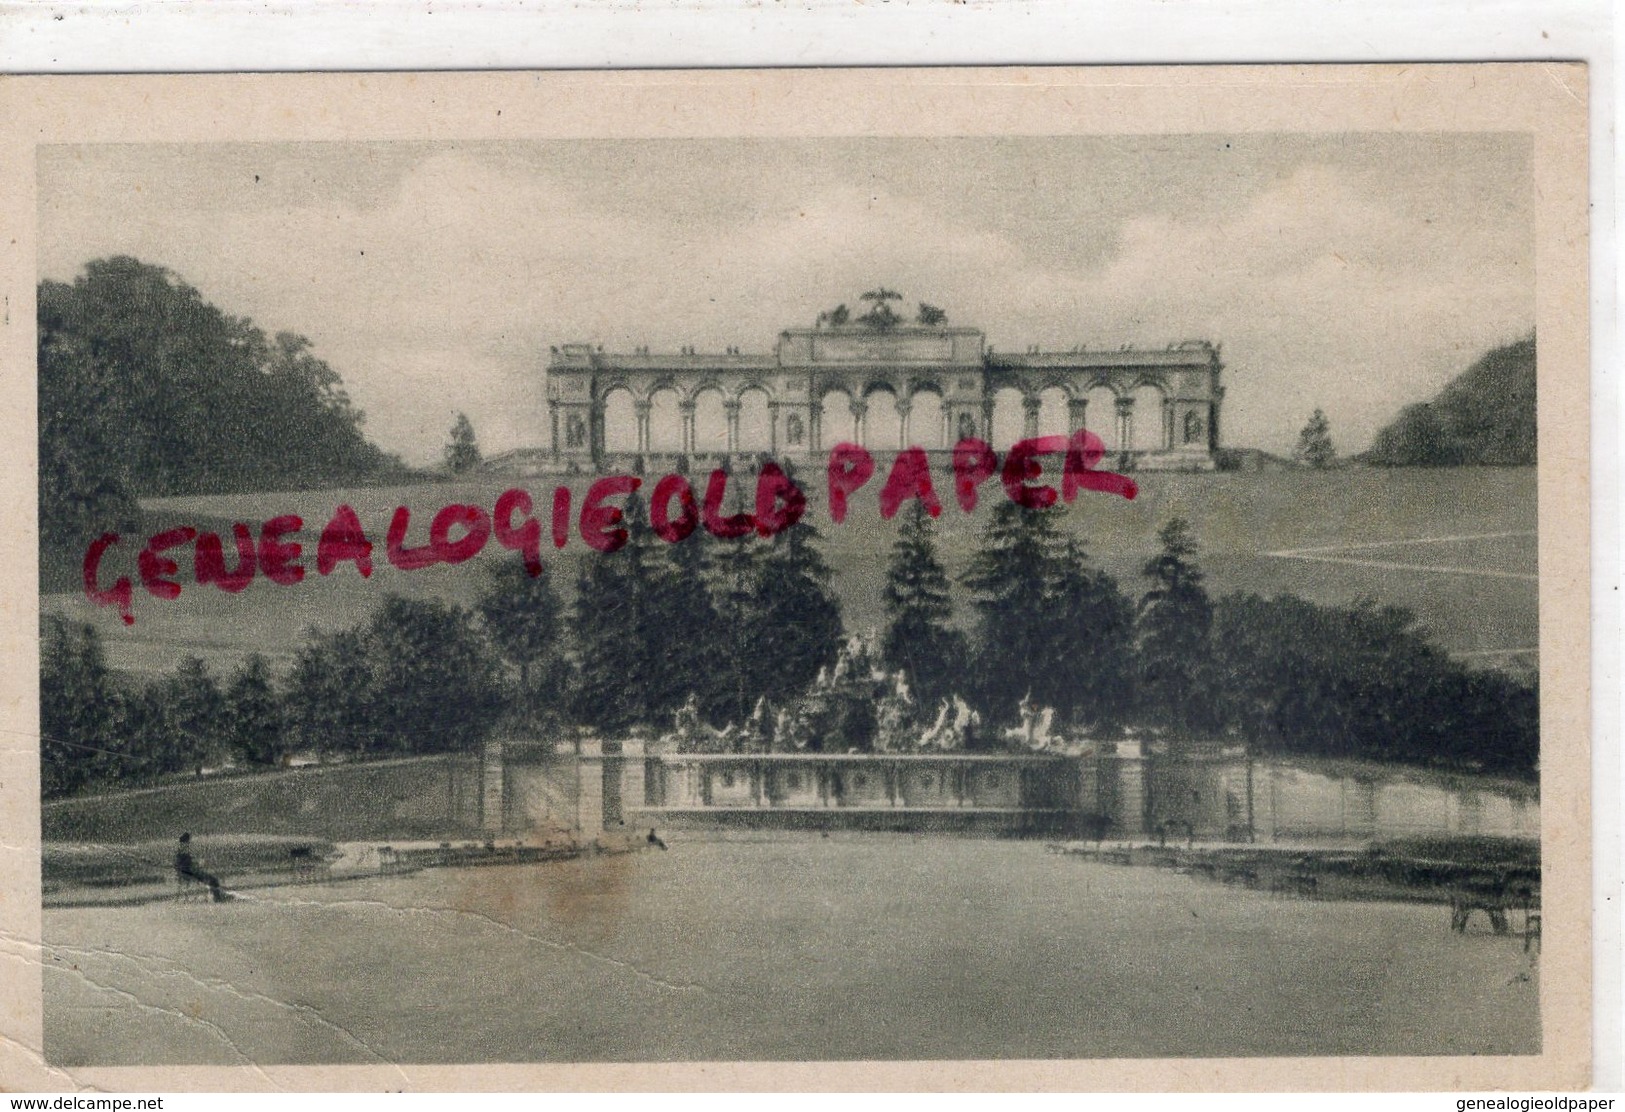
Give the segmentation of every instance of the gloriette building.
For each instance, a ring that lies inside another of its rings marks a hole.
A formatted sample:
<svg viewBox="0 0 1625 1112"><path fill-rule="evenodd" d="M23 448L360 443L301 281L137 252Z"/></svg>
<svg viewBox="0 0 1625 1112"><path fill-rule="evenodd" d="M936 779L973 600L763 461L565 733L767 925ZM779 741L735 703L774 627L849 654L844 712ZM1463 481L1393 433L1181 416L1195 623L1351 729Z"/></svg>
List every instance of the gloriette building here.
<svg viewBox="0 0 1625 1112"><path fill-rule="evenodd" d="M1220 444L1221 370L1218 348L1207 341L1186 341L1158 349L993 351L979 328L947 326L943 313L926 304L912 323L892 312L887 302L900 296L884 289L864 296L876 306L859 319L849 319L844 306L820 316L816 327L786 329L768 353L634 350L628 353L573 343L554 348L548 366L549 450L525 454L548 470L591 471L620 468L703 470L731 456L766 454L789 460L820 455L844 440L880 452L916 445L931 451L949 450L962 437L980 437L1001 451L1020 438L1090 429L1102 438L1117 469L1211 470Z"/></svg>

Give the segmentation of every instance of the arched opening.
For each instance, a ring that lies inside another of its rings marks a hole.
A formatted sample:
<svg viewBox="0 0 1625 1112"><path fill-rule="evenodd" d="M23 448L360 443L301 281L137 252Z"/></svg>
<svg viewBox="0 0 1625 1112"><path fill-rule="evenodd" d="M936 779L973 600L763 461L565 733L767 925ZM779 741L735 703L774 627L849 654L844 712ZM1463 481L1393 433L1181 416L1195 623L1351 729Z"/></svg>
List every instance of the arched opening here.
<svg viewBox="0 0 1625 1112"><path fill-rule="evenodd" d="M728 451L728 425L723 394L715 388L707 388L695 395L693 451L697 454L718 454Z"/></svg>
<svg viewBox="0 0 1625 1112"><path fill-rule="evenodd" d="M875 387L865 395L864 446L872 450L883 451L898 451L904 446L901 439L901 415L898 408L896 396L889 387Z"/></svg>
<svg viewBox="0 0 1625 1112"><path fill-rule="evenodd" d="M1040 436L1060 435L1065 436L1071 433L1069 413L1069 399L1065 390L1054 386L1044 389L1040 394L1040 404L1038 422L1038 432Z"/></svg>
<svg viewBox="0 0 1625 1112"><path fill-rule="evenodd" d="M740 395L739 404L737 451L766 452L772 449L771 413L768 394L760 388L748 388Z"/></svg>
<svg viewBox="0 0 1625 1112"><path fill-rule="evenodd" d="M614 453L625 452L636 452L639 448L636 410L633 396L627 388L615 388L604 396L602 405L603 439L604 450Z"/></svg>
<svg viewBox="0 0 1625 1112"><path fill-rule="evenodd" d="M1087 392L1087 428L1097 436L1108 451L1118 450L1119 446L1117 427L1116 394L1106 386L1096 386Z"/></svg>
<svg viewBox="0 0 1625 1112"><path fill-rule="evenodd" d="M1137 450L1164 450L1170 447L1168 416L1164 403L1166 395L1156 386L1148 383L1137 386L1130 396L1134 399L1133 418L1133 447Z"/></svg>
<svg viewBox="0 0 1625 1112"><path fill-rule="evenodd" d="M836 389L824 395L820 413L820 425L821 443L817 447L826 450L841 442L855 443L857 439L854 416L852 411L851 398L845 391Z"/></svg>
<svg viewBox="0 0 1625 1112"><path fill-rule="evenodd" d="M930 450L947 448L943 401L939 393L931 389L923 389L911 395L908 427L909 431L908 441L910 446L916 446Z"/></svg>
<svg viewBox="0 0 1625 1112"><path fill-rule="evenodd" d="M1024 397L1021 391L1011 387L1006 387L995 392L991 436L994 449L1002 452L1025 436L1025 425Z"/></svg>
<svg viewBox="0 0 1625 1112"><path fill-rule="evenodd" d="M682 416L677 392L669 387L652 393L649 420L649 447L651 451L678 452L683 450Z"/></svg>

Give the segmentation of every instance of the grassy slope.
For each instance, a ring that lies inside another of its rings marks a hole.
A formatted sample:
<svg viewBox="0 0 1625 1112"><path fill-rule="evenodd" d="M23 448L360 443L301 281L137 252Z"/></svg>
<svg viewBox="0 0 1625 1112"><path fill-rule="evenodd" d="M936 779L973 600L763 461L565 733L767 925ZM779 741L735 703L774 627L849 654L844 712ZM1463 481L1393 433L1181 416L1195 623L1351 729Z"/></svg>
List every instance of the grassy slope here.
<svg viewBox="0 0 1625 1112"><path fill-rule="evenodd" d="M1212 591L1292 592L1323 603L1347 603L1364 596L1413 608L1443 646L1470 652L1533 646L1537 641L1536 585L1533 581L1349 566L1267 557L1267 551L1536 529L1535 470L1519 469L1377 470L1196 475L1142 474L1140 496L1133 501L1084 493L1065 515L1097 561L1137 594L1139 567L1156 548L1155 531L1171 516L1191 519L1202 545L1201 559ZM516 556L493 545L469 564L403 573L383 560L382 543L391 511L402 503L414 509L413 543L419 542L435 509L449 501L472 500L489 507L507 485L525 485L545 509L554 480L492 479L357 490L189 497L156 501L147 506L148 528L239 519L254 523L279 513L301 513L316 532L341 500L354 506L378 548L373 576L365 581L347 564L331 576L280 588L260 579L239 596L188 586L178 600L160 603L138 590L135 626L124 628L112 611L94 608L67 582L45 600L45 610L88 617L103 631L113 665L143 671L166 670L189 651L228 667L248 651L260 651L283 663L307 627L337 628L360 620L389 592L473 601L482 586L481 568ZM822 482L809 480L810 520L820 529L851 629L860 630L884 623L880 592L895 523L879 521L875 500L880 477L856 497L845 524L834 526L823 508ZM1371 559L1534 572L1534 538L1513 538L1385 548L1351 553ZM992 482L983 488L984 503L973 516L961 512L940 480L939 489L949 501L938 523L941 550L952 574L963 570L994 500L1003 496ZM574 535L567 549L543 554L550 570L568 590L579 560L594 556ZM137 538L131 538L122 557L133 567ZM586 482L576 480L576 506ZM182 554L183 583L191 560Z"/></svg>

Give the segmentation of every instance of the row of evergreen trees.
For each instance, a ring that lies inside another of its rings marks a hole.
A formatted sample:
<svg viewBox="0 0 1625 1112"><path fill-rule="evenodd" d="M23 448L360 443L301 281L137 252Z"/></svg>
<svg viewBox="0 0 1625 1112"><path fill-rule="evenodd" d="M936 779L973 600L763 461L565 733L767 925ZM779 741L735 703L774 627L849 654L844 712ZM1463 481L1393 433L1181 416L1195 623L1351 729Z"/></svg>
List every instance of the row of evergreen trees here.
<svg viewBox="0 0 1625 1112"><path fill-rule="evenodd" d="M379 756L474 749L498 723L545 734L578 725L611 736L635 729L663 733L691 693L711 723L742 722L760 697L784 707L836 658L846 628L814 528L803 523L767 539L721 540L699 531L677 545L655 539L640 497L628 498L625 547L584 560L568 605L547 576L530 578L516 560L497 563L472 610L433 600L387 599L369 621L352 629L308 635L284 677L253 656L222 684L196 659L146 687L118 682L92 629L57 620L46 630L42 677L46 793L68 793L92 783L138 781L220 762L271 764L298 750ZM956 619L955 588L936 551L932 521L916 505L902 517L886 576L882 664L907 675L923 720L943 697L963 695L994 725L1012 723L1023 697L1056 709L1056 724L1075 733L1109 736L1128 726L1160 736L1243 740L1258 751L1397 761L1529 774L1538 757L1538 698L1533 688L1501 673L1468 670L1431 645L1409 612L1389 606L1326 607L1289 596L1209 595L1186 522L1167 523L1135 597L1097 566L1054 510L1027 510L1007 502L994 512L960 585L968 595L969 632ZM821 745L844 750L849 739L819 739Z"/></svg>

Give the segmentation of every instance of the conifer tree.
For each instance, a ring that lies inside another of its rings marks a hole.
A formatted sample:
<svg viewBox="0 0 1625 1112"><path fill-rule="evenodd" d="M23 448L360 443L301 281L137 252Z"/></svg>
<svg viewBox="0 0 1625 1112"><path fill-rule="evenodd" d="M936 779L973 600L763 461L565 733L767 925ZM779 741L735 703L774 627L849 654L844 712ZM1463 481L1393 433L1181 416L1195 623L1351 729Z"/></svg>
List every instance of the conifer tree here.
<svg viewBox="0 0 1625 1112"><path fill-rule="evenodd" d="M708 540L710 551L704 584L718 634L706 648L708 683L702 700L708 713L719 723L742 721L762 692L770 666L764 637L767 603L764 593L763 557L759 540L749 538Z"/></svg>
<svg viewBox="0 0 1625 1112"><path fill-rule="evenodd" d="M659 557L654 567L656 586L653 602L662 629L678 630L678 635L664 638L658 662L664 679L654 725L662 730L670 726L674 712L693 692L699 699L702 712L709 719L724 711L723 694L727 685L719 667L718 648L727 646L734 633L722 626L712 597L715 550L719 543L701 528L679 541L657 545Z"/></svg>
<svg viewBox="0 0 1625 1112"><path fill-rule="evenodd" d="M498 653L514 673L508 711L515 722L531 729L557 719L567 683L567 672L558 639L564 610L547 572L533 577L520 562L506 559L493 567L475 607L485 631Z"/></svg>
<svg viewBox="0 0 1625 1112"><path fill-rule="evenodd" d="M1123 594L1114 578L1092 565L1080 541L1067 537L1056 570L1057 646L1052 658L1041 666L1047 674L1046 686L1057 709L1066 721L1091 729L1103 730L1123 723L1131 716L1136 698L1133 662L1134 617L1132 601Z"/></svg>
<svg viewBox="0 0 1625 1112"><path fill-rule="evenodd" d="M831 585L832 573L819 548L820 534L810 522L804 520L775 535L763 546L759 559L758 590L761 631L758 639L762 654L752 701L760 694L780 703L805 689L816 677L820 669L835 662L844 634L841 604Z"/></svg>
<svg viewBox="0 0 1625 1112"><path fill-rule="evenodd" d="M715 680L709 709L718 724L743 721L762 697L780 706L811 684L821 667L834 662L843 634L839 600L831 588L832 574L819 549L817 529L804 519L766 539L757 536L732 540L708 539L706 579L716 632L705 651Z"/></svg>
<svg viewBox="0 0 1625 1112"><path fill-rule="evenodd" d="M1317 469L1327 468L1335 461L1336 451L1329 433L1329 422L1322 410L1316 408L1301 433L1292 457L1297 461Z"/></svg>
<svg viewBox="0 0 1625 1112"><path fill-rule="evenodd" d="M998 507L964 579L980 617L976 640L977 669L982 682L981 705L994 724L1012 721L1023 697L1055 710L1059 722L1090 729L1121 721L1129 711L1132 683L1126 659L1132 651L1131 607L1112 578L1091 565L1082 544L1059 529L1061 508L1027 509L1006 502Z"/></svg>
<svg viewBox="0 0 1625 1112"><path fill-rule="evenodd" d="M572 701L575 720L607 732L623 731L633 726L669 725L669 709L675 707L671 673L664 655L667 647L686 632L671 625L669 606L660 598L655 543L641 496L637 492L627 495L621 528L627 529L627 543L612 552L594 553L581 564L571 622L579 676Z"/></svg>
<svg viewBox="0 0 1625 1112"><path fill-rule="evenodd" d="M449 435L449 439L444 451L447 470L455 475L464 474L478 467L481 462L481 457L472 423L464 412L458 412Z"/></svg>
<svg viewBox="0 0 1625 1112"><path fill-rule="evenodd" d="M58 796L71 793L112 771L116 759L115 725L119 716L119 698L111 678L100 638L93 626L54 616L46 621L41 647L40 704L40 731L41 789L44 796Z"/></svg>
<svg viewBox="0 0 1625 1112"><path fill-rule="evenodd" d="M893 544L884 597L890 621L882 642L881 653L886 669L905 673L921 705L953 694L954 680L966 663L967 647L963 633L952 626L953 608L948 577L936 554L930 518L920 502L914 501L904 515L897 539Z"/></svg>
<svg viewBox="0 0 1625 1112"><path fill-rule="evenodd" d="M1198 546L1186 520L1174 517L1158 533L1162 551L1143 566L1143 574L1152 583L1140 602L1136 623L1135 640L1142 710L1147 720L1165 727L1188 732L1210 729L1212 710L1203 682L1211 672L1210 637L1213 609L1194 559Z"/></svg>
<svg viewBox="0 0 1625 1112"><path fill-rule="evenodd" d="M1055 521L1058 509L1025 509L1008 500L997 506L962 582L972 591L972 604L978 616L976 636L978 699L984 714L996 724L1012 719L1023 696L1031 692L1042 701L1047 692L1033 692L1035 680L1040 680L1057 640L1055 613L1058 558L1063 546Z"/></svg>

